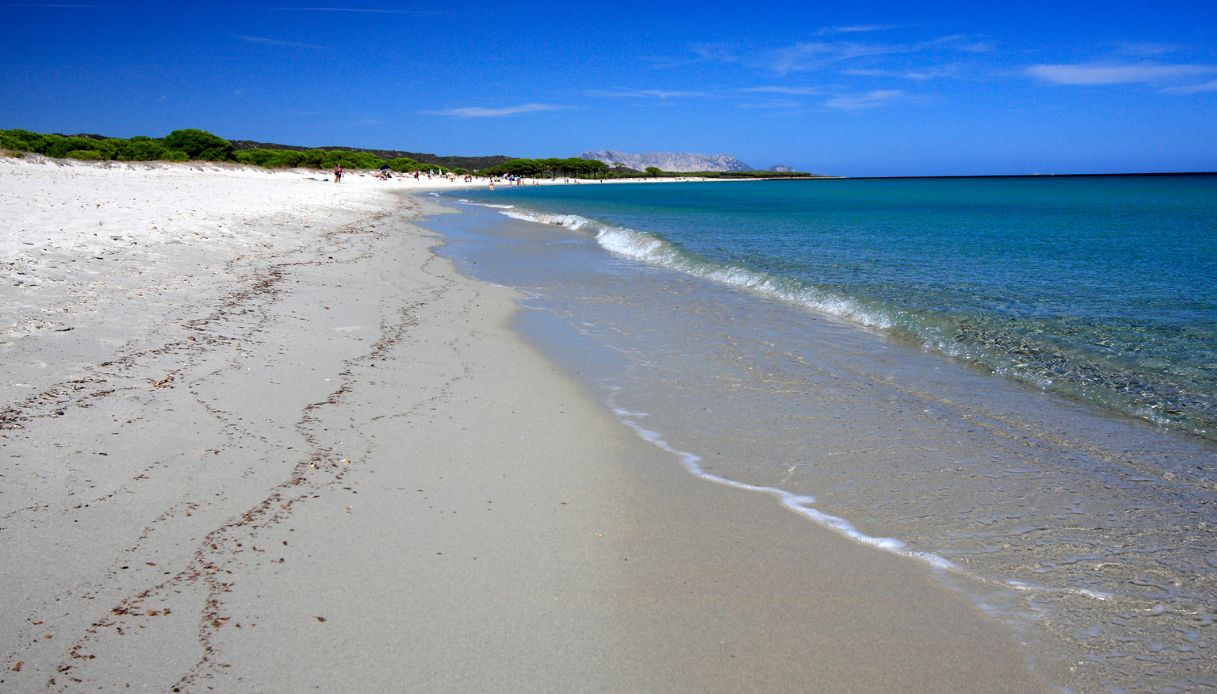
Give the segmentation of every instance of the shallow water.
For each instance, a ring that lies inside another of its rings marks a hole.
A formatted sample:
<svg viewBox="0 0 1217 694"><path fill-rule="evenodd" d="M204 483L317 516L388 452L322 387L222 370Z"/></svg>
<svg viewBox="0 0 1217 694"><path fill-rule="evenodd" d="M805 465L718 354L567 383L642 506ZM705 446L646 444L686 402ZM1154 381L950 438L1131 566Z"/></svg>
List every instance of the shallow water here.
<svg viewBox="0 0 1217 694"><path fill-rule="evenodd" d="M536 187L467 193L470 199L515 205L508 214L583 228L614 253L763 293L888 332L999 373L1117 411L1217 440L1217 175L1057 178L781 181L717 184Z"/></svg>
<svg viewBox="0 0 1217 694"><path fill-rule="evenodd" d="M924 349L918 341L749 289L611 253L588 232L509 220L489 209L460 205L465 214L444 216L427 223L448 238L444 252L466 273L527 292L521 328L556 360L596 388L626 427L672 454L673 463L707 481L769 496L813 522L876 548L935 566L943 578L1019 633L1032 663L1062 686L1083 691L1193 689L1216 686L1212 612L1217 604L1217 544L1213 538L1217 448L1205 441L1121 416L1091 402L1070 400Z"/></svg>

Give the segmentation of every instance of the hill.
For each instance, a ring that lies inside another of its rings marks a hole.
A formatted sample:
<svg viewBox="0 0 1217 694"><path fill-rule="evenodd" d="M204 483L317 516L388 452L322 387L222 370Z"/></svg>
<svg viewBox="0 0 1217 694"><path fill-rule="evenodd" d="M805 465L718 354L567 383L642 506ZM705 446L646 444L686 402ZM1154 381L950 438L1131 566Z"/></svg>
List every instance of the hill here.
<svg viewBox="0 0 1217 694"><path fill-rule="evenodd" d="M581 158L601 161L612 167L619 164L633 170L644 171L649 167L671 172L726 172L749 171L753 168L733 156L722 154L711 155L692 153L659 152L632 153L615 150L587 151L579 155Z"/></svg>

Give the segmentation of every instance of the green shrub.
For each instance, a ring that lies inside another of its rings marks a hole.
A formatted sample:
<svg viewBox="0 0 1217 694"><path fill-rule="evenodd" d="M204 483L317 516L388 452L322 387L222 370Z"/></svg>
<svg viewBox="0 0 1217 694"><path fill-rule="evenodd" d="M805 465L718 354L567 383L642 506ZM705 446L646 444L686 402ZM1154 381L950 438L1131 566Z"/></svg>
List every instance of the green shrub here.
<svg viewBox="0 0 1217 694"><path fill-rule="evenodd" d="M44 139L46 146L44 153L48 156L59 158L68 157L70 152L93 151L98 153L98 159L111 159L115 152L115 147L110 141L79 137L67 137L59 135L46 135ZM78 156L74 158L82 158Z"/></svg>
<svg viewBox="0 0 1217 694"><path fill-rule="evenodd" d="M494 176L507 174L531 177L539 176L546 168L545 162L534 159L516 158L502 163L484 170L483 173Z"/></svg>
<svg viewBox="0 0 1217 694"><path fill-rule="evenodd" d="M79 160L94 161L101 160L105 158L102 153L96 150L73 150L65 153L65 157Z"/></svg>
<svg viewBox="0 0 1217 694"><path fill-rule="evenodd" d="M67 138L61 135L53 134L46 134L42 139L40 152L48 156L60 158L66 155L67 152L78 148Z"/></svg>
<svg viewBox="0 0 1217 694"><path fill-rule="evenodd" d="M184 129L171 132L163 139L163 144L167 149L186 153L190 159L201 159L217 161L232 159L232 146L230 142L208 132L197 129Z"/></svg>
<svg viewBox="0 0 1217 694"><path fill-rule="evenodd" d="M20 143L14 148L19 150L40 153L45 153L45 140L44 136L27 130L17 129L0 131L5 138L9 138L16 143Z"/></svg>
<svg viewBox="0 0 1217 694"><path fill-rule="evenodd" d="M161 159L166 151L163 145L158 141L147 138L137 138L123 142L118 146L115 158L121 161L152 161Z"/></svg>
<svg viewBox="0 0 1217 694"><path fill-rule="evenodd" d="M544 175L567 176L587 176L605 172L608 168L603 162L578 158L561 159L557 158L541 159L513 159L483 170L481 174L490 175L510 174L531 177Z"/></svg>
<svg viewBox="0 0 1217 694"><path fill-rule="evenodd" d="M313 150L310 152L321 152L322 156L319 164L320 168L329 169L339 166L348 169L377 169L386 164L385 160L373 154L365 152L357 152L342 150Z"/></svg>
<svg viewBox="0 0 1217 694"><path fill-rule="evenodd" d="M27 142L11 135L6 131L0 131L0 149L15 151L32 151Z"/></svg>
<svg viewBox="0 0 1217 694"><path fill-rule="evenodd" d="M410 172L424 168L420 163L413 159L405 157L399 157L387 161L387 165L394 171L399 172Z"/></svg>
<svg viewBox="0 0 1217 694"><path fill-rule="evenodd" d="M192 159L210 161L231 161L233 158L233 152L231 146L224 148L217 147L206 149L191 157Z"/></svg>
<svg viewBox="0 0 1217 694"><path fill-rule="evenodd" d="M323 168L325 165L325 159L328 154L326 150L314 149L300 152L300 156L298 166L312 168Z"/></svg>
<svg viewBox="0 0 1217 694"><path fill-rule="evenodd" d="M233 152L236 160L241 163L259 166L265 166L282 150L264 149L251 149Z"/></svg>
<svg viewBox="0 0 1217 694"><path fill-rule="evenodd" d="M293 168L303 166L303 160L306 153L292 150L264 150L272 153L261 165L273 168Z"/></svg>
<svg viewBox="0 0 1217 694"><path fill-rule="evenodd" d="M160 160L174 162L184 162L189 160L190 158L186 152L178 150L167 150L160 156Z"/></svg>

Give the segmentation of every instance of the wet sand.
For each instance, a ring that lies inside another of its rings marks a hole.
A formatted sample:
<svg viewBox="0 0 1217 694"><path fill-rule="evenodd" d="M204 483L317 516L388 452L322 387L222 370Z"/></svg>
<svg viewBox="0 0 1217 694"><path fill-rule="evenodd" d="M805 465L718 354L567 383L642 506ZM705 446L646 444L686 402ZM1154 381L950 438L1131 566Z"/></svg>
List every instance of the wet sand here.
<svg viewBox="0 0 1217 694"><path fill-rule="evenodd" d="M321 690L868 691L1036 691L1044 688L1007 632L937 581L929 568L857 546L761 499L693 479L619 423L604 406L514 333L515 293L463 277L430 250L440 239L416 225L427 202L359 176L340 186L300 173L178 166L109 166L0 159L0 215L7 227L0 250L0 353L5 367L0 389L0 690L9 691L112 689L279 691Z"/></svg>

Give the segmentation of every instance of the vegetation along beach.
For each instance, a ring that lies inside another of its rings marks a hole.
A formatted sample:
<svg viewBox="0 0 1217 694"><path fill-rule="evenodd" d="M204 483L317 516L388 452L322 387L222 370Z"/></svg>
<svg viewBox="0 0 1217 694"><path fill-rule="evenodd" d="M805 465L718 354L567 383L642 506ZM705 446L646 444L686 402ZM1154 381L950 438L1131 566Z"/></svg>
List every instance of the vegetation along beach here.
<svg viewBox="0 0 1217 694"><path fill-rule="evenodd" d="M9 32L0 133L0 692L82 691L1125 692L1217 690L1217 324L1217 13L1206 7L953 8L874 2L852 7L623 4L553 8L475 2L455 9L398 4L279 7L20 4L0 8Z"/></svg>

